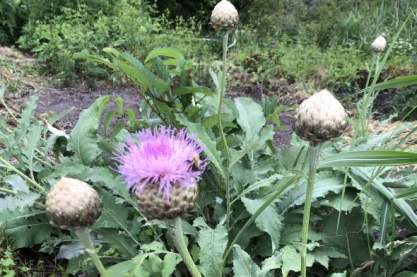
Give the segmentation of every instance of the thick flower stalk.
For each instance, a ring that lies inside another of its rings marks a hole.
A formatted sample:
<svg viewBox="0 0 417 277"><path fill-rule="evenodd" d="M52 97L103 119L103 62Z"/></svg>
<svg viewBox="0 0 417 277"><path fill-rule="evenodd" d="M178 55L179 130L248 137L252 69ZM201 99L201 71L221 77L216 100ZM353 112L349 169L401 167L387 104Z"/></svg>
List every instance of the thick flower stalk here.
<svg viewBox="0 0 417 277"><path fill-rule="evenodd" d="M217 3L212 12L211 17L211 24L214 29L218 31L219 30L231 30L235 28L239 20L239 16L238 12L234 6L233 4L226 0L222 0L218 3Z"/></svg>
<svg viewBox="0 0 417 277"><path fill-rule="evenodd" d="M229 181L229 173L230 157L229 148L223 126L222 115L223 103L226 91L227 83L227 60L228 50L236 44L236 37L230 46L229 43L229 36L237 26L239 19L239 14L233 4L226 0L221 0L213 9L211 17L211 25L216 31L222 34L222 71L220 72L221 79L217 88L218 94L217 116L218 126L223 145L225 149L225 164L223 170L224 174L224 185L226 193L226 226L229 227L229 224L231 212L231 195Z"/></svg>
<svg viewBox="0 0 417 277"><path fill-rule="evenodd" d="M46 202L46 210L51 224L63 229L74 231L86 249L97 269L103 277L107 277L108 275L95 250L90 235L89 227L94 224L100 215L102 210L102 204L99 196L96 190L86 183L76 179L63 177L53 186L47 195Z"/></svg>
<svg viewBox="0 0 417 277"><path fill-rule="evenodd" d="M202 149L194 139L183 129L179 131L164 127L157 129L147 129L130 138L122 146L116 159L119 163L118 171L129 188L139 200L139 208L147 219L175 219L175 224L170 224L174 230L172 233L174 242L192 276L201 277L200 273L189 254L182 230L181 217L185 216L189 210L193 208L197 195L197 184L206 166L206 162L199 159Z"/></svg>
<svg viewBox="0 0 417 277"><path fill-rule="evenodd" d="M357 118L355 121L355 133L356 137L362 139L367 137L368 133L368 120L372 113L373 105L374 101L378 94L378 91L375 86L379 79L381 73L384 67L385 60L381 56L387 45L386 39L381 35L375 39L371 45L371 47L376 53L373 59L374 70L370 70L366 88L363 92L363 96L361 100L357 103ZM369 85L370 78L373 71L372 81Z"/></svg>
<svg viewBox="0 0 417 277"><path fill-rule="evenodd" d="M306 192L306 198L304 206L304 210L302 230L301 263L301 277L307 277L307 268L306 264L309 227L312 199L314 188L315 177L320 149L320 143L340 136L347 127L347 115L343 107L337 99L327 90L322 90L307 99L299 106L296 117L295 131L301 138L310 142L309 153L309 168Z"/></svg>

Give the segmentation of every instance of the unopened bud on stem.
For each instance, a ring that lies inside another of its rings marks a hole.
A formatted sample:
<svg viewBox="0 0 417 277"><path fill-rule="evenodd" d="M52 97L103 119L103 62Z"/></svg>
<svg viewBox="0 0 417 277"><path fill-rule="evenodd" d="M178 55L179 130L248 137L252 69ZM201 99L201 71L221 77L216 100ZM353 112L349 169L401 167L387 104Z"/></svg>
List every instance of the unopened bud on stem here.
<svg viewBox="0 0 417 277"><path fill-rule="evenodd" d="M62 229L69 229L84 228L93 225L101 213L101 201L97 192L88 184L79 180L70 178L63 177L55 184L47 195L46 204L47 213L50 219L51 224L55 225Z"/></svg>
<svg viewBox="0 0 417 277"><path fill-rule="evenodd" d="M328 90L323 90L308 98L299 106L296 117L295 131L301 138L310 142L313 144L318 144L325 141L338 137L343 133L347 126L347 115L342 105Z"/></svg>
<svg viewBox="0 0 417 277"><path fill-rule="evenodd" d="M212 12L211 19L211 24L212 26L216 31L221 30L231 30L235 28L239 20L239 16L238 12L234 6L233 4L226 0L222 0L215 6Z"/></svg>
<svg viewBox="0 0 417 277"><path fill-rule="evenodd" d="M377 37L371 45L374 50L378 52L381 52L385 50L387 43L386 39L381 35Z"/></svg>

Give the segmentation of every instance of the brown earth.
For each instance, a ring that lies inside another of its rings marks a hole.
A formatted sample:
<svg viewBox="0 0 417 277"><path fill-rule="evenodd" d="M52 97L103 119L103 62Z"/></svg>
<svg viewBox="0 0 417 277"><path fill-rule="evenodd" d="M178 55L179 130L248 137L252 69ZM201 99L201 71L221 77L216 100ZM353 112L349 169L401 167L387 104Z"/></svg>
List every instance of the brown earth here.
<svg viewBox="0 0 417 277"><path fill-rule="evenodd" d="M95 89L88 88L82 83L73 87L61 87L52 85L53 78L38 75L36 68L40 65L36 60L10 48L0 47L0 81L13 88L8 91L5 98L7 104L18 115L30 95L35 95L39 96L37 111L38 116L43 117L51 113L59 113L70 110L68 114L57 122L56 127L67 130L71 130L78 119L80 111L88 107L99 97L105 95L110 95L113 100L119 97L123 98L126 107L131 107L137 111L140 99L138 90L132 87L124 86L98 85ZM259 101L263 95L272 96L277 96L277 104L281 105L283 111L280 116L283 126L282 130L275 134L276 144L281 147L289 144L291 139L293 120L292 113L295 107L305 99L308 95L293 82L283 79L270 79L265 82L261 83L250 73L236 69L232 71L228 94L229 97L247 96ZM382 110L390 104L391 94L382 93L376 102L377 114L384 113L377 109ZM355 99L359 96L351 91L344 91L342 87L336 94L341 99ZM355 113L354 101L349 101L347 106L351 114ZM0 107L0 115L5 113L5 109Z"/></svg>

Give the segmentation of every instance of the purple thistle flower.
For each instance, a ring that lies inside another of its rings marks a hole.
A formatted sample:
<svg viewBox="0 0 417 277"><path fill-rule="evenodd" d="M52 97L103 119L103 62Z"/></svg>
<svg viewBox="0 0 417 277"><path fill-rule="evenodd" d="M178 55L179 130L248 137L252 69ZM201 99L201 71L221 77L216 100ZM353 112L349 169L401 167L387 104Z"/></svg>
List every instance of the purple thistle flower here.
<svg viewBox="0 0 417 277"><path fill-rule="evenodd" d="M126 143L122 144L118 155L116 159L119 163L118 171L129 188L140 193L147 187L155 184L159 185L159 193L162 194L164 199L169 200L172 186L176 184L187 187L196 185L206 165L206 161L200 161L200 156L202 149L194 139L194 138L188 135L185 129L177 131L171 128L161 127L160 128L146 129L127 139Z"/></svg>

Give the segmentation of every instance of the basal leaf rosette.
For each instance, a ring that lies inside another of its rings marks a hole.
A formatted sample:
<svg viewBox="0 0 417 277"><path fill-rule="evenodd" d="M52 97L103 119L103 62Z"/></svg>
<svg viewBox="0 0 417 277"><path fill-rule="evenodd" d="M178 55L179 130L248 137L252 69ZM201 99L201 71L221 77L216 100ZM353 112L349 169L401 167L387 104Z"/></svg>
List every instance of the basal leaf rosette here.
<svg viewBox="0 0 417 277"><path fill-rule="evenodd" d="M118 170L124 181L137 198L139 203L139 208L147 219L171 219L184 216L189 210L193 208L197 197L197 184L206 166L206 162L201 160L200 156L202 149L196 141L187 133L185 129L177 130L170 128L163 127L152 129L146 129L129 138L122 146L116 159L119 163Z"/></svg>
<svg viewBox="0 0 417 277"><path fill-rule="evenodd" d="M295 133L303 139L310 142L314 145L340 136L345 130L347 126L347 114L344 108L338 100L327 90L322 90L311 96L302 102L297 111L295 126Z"/></svg>
<svg viewBox="0 0 417 277"><path fill-rule="evenodd" d="M63 229L79 229L88 227L94 224L97 219L101 214L102 206L100 198L96 190L86 183L76 179L63 177L52 187L47 196L46 203L46 208L51 224Z"/></svg>
<svg viewBox="0 0 417 277"><path fill-rule="evenodd" d="M235 28L239 20L239 16L238 12L233 4L226 0L222 0L218 3L217 3L212 12L211 17L211 24L212 26L216 31L221 30L231 30Z"/></svg>

